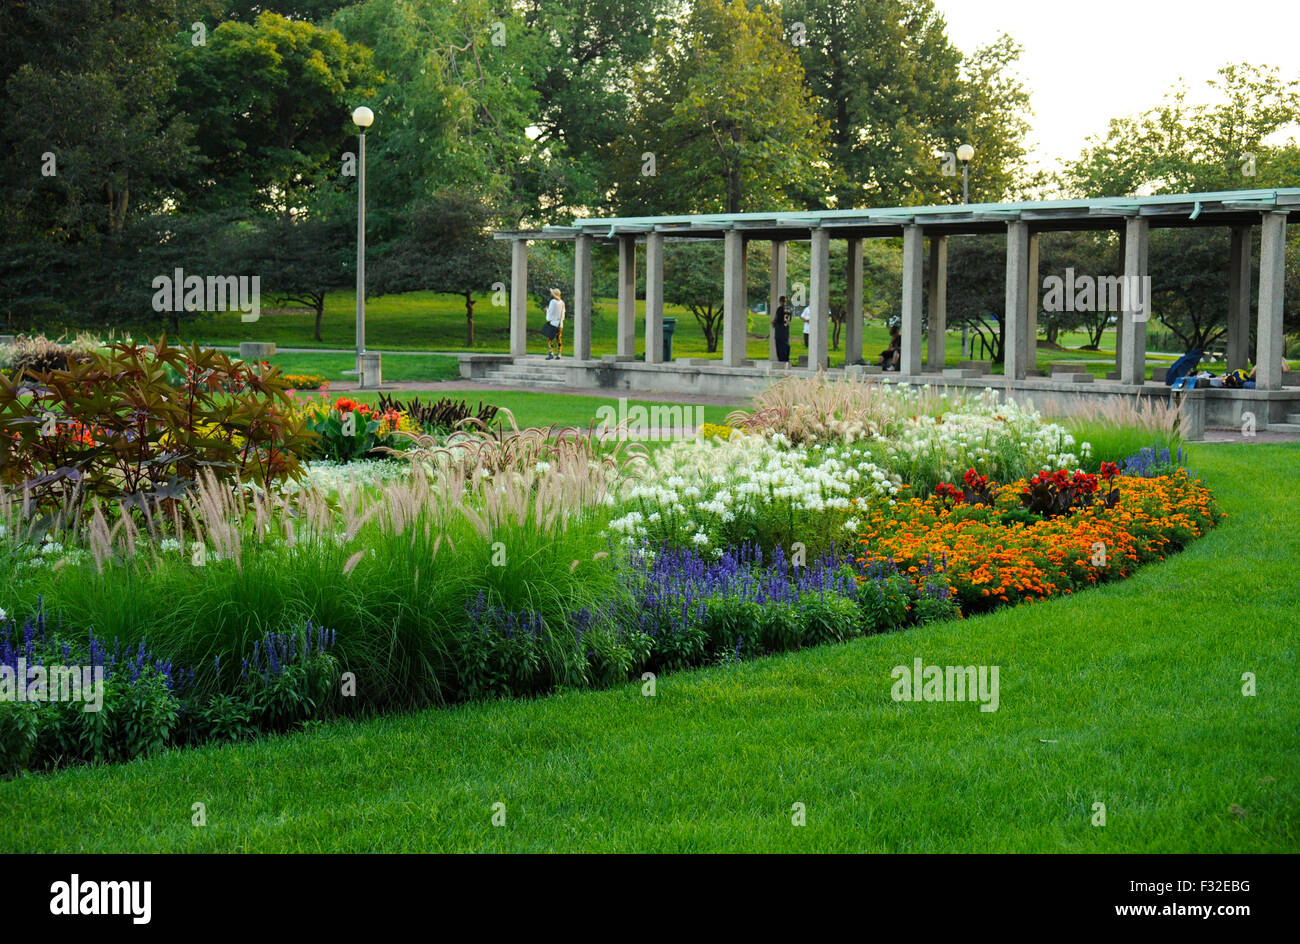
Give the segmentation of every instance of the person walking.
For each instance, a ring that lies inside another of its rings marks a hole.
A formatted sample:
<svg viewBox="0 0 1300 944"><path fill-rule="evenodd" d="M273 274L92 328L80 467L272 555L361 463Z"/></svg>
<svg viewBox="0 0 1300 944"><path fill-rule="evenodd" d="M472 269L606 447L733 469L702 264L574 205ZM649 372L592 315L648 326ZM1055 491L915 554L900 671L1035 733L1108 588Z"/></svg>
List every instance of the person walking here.
<svg viewBox="0 0 1300 944"><path fill-rule="evenodd" d="M803 323L803 341L807 350L810 346L811 310L810 305L804 308L800 316Z"/></svg>
<svg viewBox="0 0 1300 944"><path fill-rule="evenodd" d="M790 354L789 330L792 319L792 310L787 303L786 296L782 295L779 299L779 303L776 309L771 323L774 334L776 357L777 363L788 363Z"/></svg>
<svg viewBox="0 0 1300 944"><path fill-rule="evenodd" d="M563 344L562 335L565 316L565 305L562 299L561 291L557 288L553 288L549 291L552 297L546 309L546 323L543 327L543 335L547 338L548 351L547 360L558 359L562 356Z"/></svg>

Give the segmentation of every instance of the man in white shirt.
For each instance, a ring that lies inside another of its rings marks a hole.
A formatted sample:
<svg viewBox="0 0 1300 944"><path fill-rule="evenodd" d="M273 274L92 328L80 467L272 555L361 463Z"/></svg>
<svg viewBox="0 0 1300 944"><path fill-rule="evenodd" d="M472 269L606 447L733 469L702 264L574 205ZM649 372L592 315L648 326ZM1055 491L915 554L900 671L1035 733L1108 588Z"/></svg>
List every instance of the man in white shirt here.
<svg viewBox="0 0 1300 944"><path fill-rule="evenodd" d="M561 295L561 291L557 288L552 288L550 292L552 296L546 311L546 323L543 328L543 334L547 338L548 350L547 360L558 359L563 355L555 351L563 351L562 333L566 310Z"/></svg>
<svg viewBox="0 0 1300 944"><path fill-rule="evenodd" d="M800 316L803 322L803 340L807 350L810 344L811 308L810 304L804 308Z"/></svg>

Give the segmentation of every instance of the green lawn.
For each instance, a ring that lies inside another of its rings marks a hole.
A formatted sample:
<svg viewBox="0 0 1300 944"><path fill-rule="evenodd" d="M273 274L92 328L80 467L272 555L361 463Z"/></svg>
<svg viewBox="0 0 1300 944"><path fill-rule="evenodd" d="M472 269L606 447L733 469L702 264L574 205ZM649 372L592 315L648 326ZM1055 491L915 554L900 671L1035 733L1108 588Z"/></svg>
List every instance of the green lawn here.
<svg viewBox="0 0 1300 944"><path fill-rule="evenodd" d="M480 403L494 404L511 410L518 425L522 428L532 426L547 428L554 424L561 427L571 426L585 429L601 420L596 411L606 405L617 411L620 405L617 398L578 395L505 391L398 391L390 394L402 402L413 397L427 402L444 396L467 401L472 408ZM722 424L734 409L748 409L749 404L725 405L706 405L702 407L704 422ZM676 404L670 402L629 399L626 404L629 412L636 406L651 407L671 407ZM348 397L358 402L378 403L378 393L346 393ZM696 417L696 408L691 406L691 419Z"/></svg>
<svg viewBox="0 0 1300 944"><path fill-rule="evenodd" d="M399 383L405 381L440 381L460 379L459 359L455 356L411 353L385 356L382 364L383 378L386 383ZM343 371L353 371L356 366L355 354L313 353L282 353L268 359L271 364L279 366L285 374L316 374L332 382L356 379L355 374L348 376Z"/></svg>
<svg viewBox="0 0 1300 944"><path fill-rule="evenodd" d="M375 297L367 301L367 346L372 350L506 352L509 348L508 308L492 305L490 293L479 297L475 307L475 345L468 346L463 297L427 292ZM232 345L244 341L272 341L283 347L351 349L355 344L355 295L347 290L328 295L321 342L313 341L313 316L310 312L263 313L258 323L246 324L234 313L206 316L187 328L184 339L219 345ZM1114 331L1103 335L1100 352L1076 350L1089 341L1083 333L1063 333L1058 340L1067 351L1038 350L1037 365L1044 370L1053 361L1099 360L1088 368L1100 376L1114 367ZM721 350L710 354L701 328L687 309L668 305L666 314L677 319L673 356L721 358ZM592 341L593 355L616 353L616 300L605 297L596 301ZM768 323L762 315L752 315L747 352L752 359L768 357ZM864 330L864 352L870 363L890 341L884 323L870 323ZM543 312L534 304L529 304L529 351L541 354L546 348L540 332ZM960 332L949 332L946 337L946 357L950 364L962 358ZM637 350L644 350L644 301L637 301ZM804 353L800 323L796 322L792 336L792 354ZM572 353L571 324L566 333L566 352ZM385 358L385 377L390 376L389 364L395 358ZM832 351L833 365L843 360Z"/></svg>
<svg viewBox="0 0 1300 944"><path fill-rule="evenodd" d="M179 752L117 767L72 770L0 783L1 851L440 851L444 850L1300 852L1300 707L1296 698L1299 534L1278 499L1300 488L1300 446L1201 446L1193 447L1192 465L1210 480L1230 518L1188 551L1125 582L1063 599L744 664L662 677L655 698L642 697L639 686L331 724L294 736ZM919 656L928 664L1000 666L1000 709L984 714L971 703L894 703L890 670ZM1243 697L1242 672L1255 673L1259 694ZM192 804L205 803L207 826L191 826ZM1106 826L1091 825L1094 802L1106 803ZM790 824L794 803L806 805L807 826ZM491 825L494 803L505 803L506 826Z"/></svg>

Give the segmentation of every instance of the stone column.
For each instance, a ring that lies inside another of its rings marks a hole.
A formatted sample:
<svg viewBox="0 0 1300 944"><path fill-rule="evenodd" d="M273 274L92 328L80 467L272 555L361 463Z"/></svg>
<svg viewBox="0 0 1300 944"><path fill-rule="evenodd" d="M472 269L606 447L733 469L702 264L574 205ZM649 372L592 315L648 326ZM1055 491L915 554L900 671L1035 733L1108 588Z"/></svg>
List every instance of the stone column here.
<svg viewBox="0 0 1300 944"><path fill-rule="evenodd" d="M1231 233L1229 268L1229 294L1226 350L1225 357L1227 371L1245 368L1249 361L1250 303L1250 284L1252 272L1251 251L1251 226L1232 226Z"/></svg>
<svg viewBox="0 0 1300 944"><path fill-rule="evenodd" d="M929 277L928 293L929 298L927 349L928 368L930 372L941 372L946 363L946 293L948 236L935 236L930 238Z"/></svg>
<svg viewBox="0 0 1300 944"><path fill-rule="evenodd" d="M591 356L592 296L591 288L592 274L592 237L588 235L578 235L575 240L574 287L571 315L573 326L574 359L579 360L589 360Z"/></svg>
<svg viewBox="0 0 1300 944"><path fill-rule="evenodd" d="M923 302L923 235L921 226L913 225L904 226L904 239L902 269L901 328L901 345L899 371L901 376L915 376L921 373L923 335L922 324Z"/></svg>
<svg viewBox="0 0 1300 944"><path fill-rule="evenodd" d="M1147 325L1151 312L1148 298L1146 310L1136 312L1133 305L1135 295L1140 296L1145 293L1127 288L1141 285L1148 274L1148 246L1149 224L1145 218L1137 217L1126 220L1124 279L1126 290L1122 293L1124 300L1122 317L1124 334L1121 355L1121 383L1141 385L1145 382Z"/></svg>
<svg viewBox="0 0 1300 944"><path fill-rule="evenodd" d="M815 228L811 234L810 287L811 324L808 353L808 368L812 373L828 367L829 289L829 232L822 228Z"/></svg>
<svg viewBox="0 0 1300 944"><path fill-rule="evenodd" d="M646 286L645 359L646 363L661 363L663 359L663 308L664 234L657 232L652 232L647 235L646 246Z"/></svg>
<svg viewBox="0 0 1300 944"><path fill-rule="evenodd" d="M528 290L527 283L527 243L524 238L512 239L510 305L510 352L512 356L524 356L527 352L526 346Z"/></svg>
<svg viewBox="0 0 1300 944"><path fill-rule="evenodd" d="M636 301L635 297L636 281L636 243L634 235L624 235L619 237L619 265L617 327L617 355L631 358L635 355Z"/></svg>
<svg viewBox="0 0 1300 944"><path fill-rule="evenodd" d="M1257 390L1279 390L1282 386L1281 364L1284 352L1283 311L1287 212L1270 211L1263 214L1258 299L1257 343L1255 364Z"/></svg>
<svg viewBox="0 0 1300 944"><path fill-rule="evenodd" d="M1026 376L1028 360L1027 331L1029 256L1029 237L1028 224L1022 221L1008 222L1003 346L1004 370L1006 380L1023 380Z"/></svg>
<svg viewBox="0 0 1300 944"><path fill-rule="evenodd" d="M1027 371L1037 370L1037 349L1038 311L1040 295L1040 233L1031 233L1029 240L1026 328L1026 349L1027 353L1026 366Z"/></svg>
<svg viewBox="0 0 1300 944"><path fill-rule="evenodd" d="M768 306L769 328L769 363L775 365L777 361L775 333L770 324L778 306L780 297L786 294L788 249L787 243L783 241L771 241L770 286Z"/></svg>
<svg viewBox="0 0 1300 944"><path fill-rule="evenodd" d="M724 236L724 303L723 326L723 365L728 366L742 366L746 356L747 308L745 285L745 248L742 234L735 230L728 230Z"/></svg>
<svg viewBox="0 0 1300 944"><path fill-rule="evenodd" d="M1115 365L1115 371L1122 378L1124 321L1121 311L1116 318ZM1117 273L1122 275L1124 271L1126 252L1126 235L1124 230L1118 230L1118 254Z"/></svg>
<svg viewBox="0 0 1300 944"><path fill-rule="evenodd" d="M846 284L846 312L844 329L845 347L845 355L844 362L846 366L856 364L863 356L863 240L860 236L847 239Z"/></svg>

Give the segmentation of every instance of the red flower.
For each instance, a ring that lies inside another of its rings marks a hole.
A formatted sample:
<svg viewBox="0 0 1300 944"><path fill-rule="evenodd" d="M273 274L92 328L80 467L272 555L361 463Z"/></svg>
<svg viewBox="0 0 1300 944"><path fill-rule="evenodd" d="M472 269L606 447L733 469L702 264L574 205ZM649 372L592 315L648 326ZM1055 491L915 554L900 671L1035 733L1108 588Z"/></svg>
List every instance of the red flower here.
<svg viewBox="0 0 1300 944"><path fill-rule="evenodd" d="M1118 466L1114 463L1108 462L1102 462L1100 470L1101 476L1108 481L1118 474L1119 470Z"/></svg>

